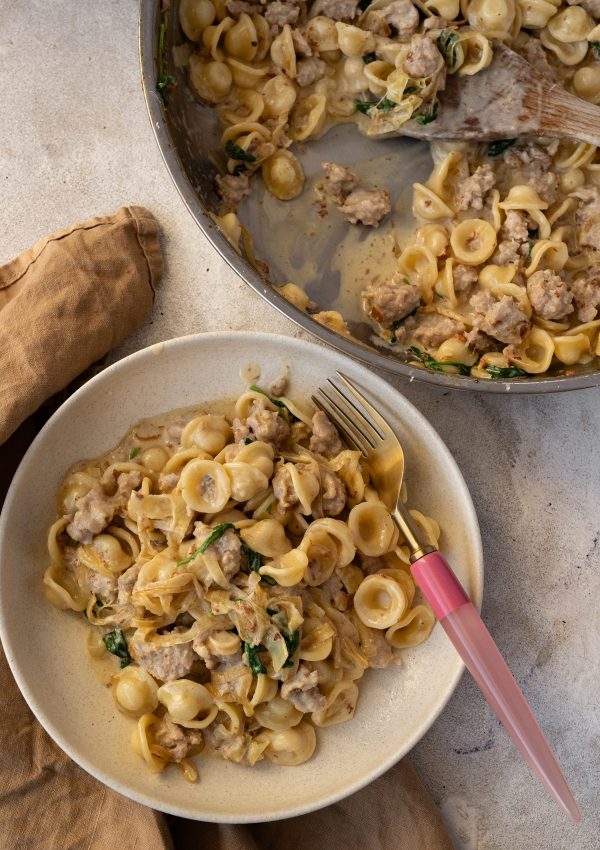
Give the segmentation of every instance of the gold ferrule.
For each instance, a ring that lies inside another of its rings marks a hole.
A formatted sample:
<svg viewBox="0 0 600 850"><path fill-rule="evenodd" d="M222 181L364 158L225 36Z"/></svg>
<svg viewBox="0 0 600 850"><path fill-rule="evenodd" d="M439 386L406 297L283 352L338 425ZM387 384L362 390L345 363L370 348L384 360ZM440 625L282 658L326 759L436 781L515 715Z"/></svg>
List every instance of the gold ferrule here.
<svg viewBox="0 0 600 850"><path fill-rule="evenodd" d="M436 547L422 541L421 534L412 518L403 503L399 500L395 510L392 515L398 526L411 553L409 562L413 563L429 553L437 551Z"/></svg>
<svg viewBox="0 0 600 850"><path fill-rule="evenodd" d="M437 549L430 545L426 545L415 551L411 552L409 560L412 565L414 563L424 556L433 552L437 551Z"/></svg>

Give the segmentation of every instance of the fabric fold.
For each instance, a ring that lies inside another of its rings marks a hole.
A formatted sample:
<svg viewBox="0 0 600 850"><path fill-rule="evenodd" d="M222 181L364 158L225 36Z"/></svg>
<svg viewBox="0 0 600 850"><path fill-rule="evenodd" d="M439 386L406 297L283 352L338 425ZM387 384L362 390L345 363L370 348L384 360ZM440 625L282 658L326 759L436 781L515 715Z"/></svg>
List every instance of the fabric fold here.
<svg viewBox="0 0 600 850"><path fill-rule="evenodd" d="M156 287L162 275L162 259L158 236L158 223L149 211L139 206L123 207L111 216L96 217L52 234L0 267L0 411L0 445L33 412L47 399L119 344L146 318L152 308Z"/></svg>

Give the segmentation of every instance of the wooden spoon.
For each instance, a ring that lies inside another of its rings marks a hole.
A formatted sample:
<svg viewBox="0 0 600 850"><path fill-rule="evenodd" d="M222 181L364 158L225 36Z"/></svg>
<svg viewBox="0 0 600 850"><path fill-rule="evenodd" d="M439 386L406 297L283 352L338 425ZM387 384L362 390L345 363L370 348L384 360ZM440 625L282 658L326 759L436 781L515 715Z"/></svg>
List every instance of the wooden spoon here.
<svg viewBox="0 0 600 850"><path fill-rule="evenodd" d="M565 91L562 86L544 76L518 54L501 43L495 43L493 60L487 68L473 76L449 75L445 90L441 92L436 118L429 123L421 124L413 119L396 128L382 116L381 123L368 129L368 135L402 135L424 140L445 139L482 141L532 136L568 137L600 146L600 108Z"/></svg>

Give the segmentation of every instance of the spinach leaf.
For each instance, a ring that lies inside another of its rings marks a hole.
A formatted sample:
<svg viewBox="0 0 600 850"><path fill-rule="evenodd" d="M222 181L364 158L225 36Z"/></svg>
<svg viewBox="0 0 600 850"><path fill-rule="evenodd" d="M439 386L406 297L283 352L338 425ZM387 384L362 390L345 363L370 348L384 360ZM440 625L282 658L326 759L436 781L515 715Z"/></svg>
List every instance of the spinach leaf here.
<svg viewBox="0 0 600 850"><path fill-rule="evenodd" d="M294 422L298 421L297 417L293 414L282 400L269 394L262 388L256 385L252 385L248 388L253 391L261 394L268 398L270 402L283 411L285 411L285 415L290 421Z"/></svg>
<svg viewBox="0 0 600 850"><path fill-rule="evenodd" d="M398 104L386 98L384 98L378 102L368 101L364 101L356 99L353 101L355 109L363 114L368 114L371 109L375 108L380 111L384 112L388 112L395 108Z"/></svg>
<svg viewBox="0 0 600 850"><path fill-rule="evenodd" d="M527 373L523 370L517 367L501 367L490 365L485 367L485 369L490 375L493 380L499 380L520 377L526 377Z"/></svg>
<svg viewBox="0 0 600 850"><path fill-rule="evenodd" d="M265 582L265 583L269 585L273 585L277 584L276 580L271 576L267 575L261 575L261 580Z"/></svg>
<svg viewBox="0 0 600 850"><path fill-rule="evenodd" d="M506 150L513 145L514 145L517 140L513 138L514 139L510 139L498 140L491 142L488 146L488 155L491 157L495 157L500 155Z"/></svg>
<svg viewBox="0 0 600 850"><path fill-rule="evenodd" d="M374 61L376 60L376 55L373 51L369 53L362 55L362 59L364 64L369 64Z"/></svg>
<svg viewBox="0 0 600 850"><path fill-rule="evenodd" d="M250 570L258 573L262 564L262 559L261 555L253 550L243 541L242 541L241 545L243 553L245 554L248 564ZM275 585L276 581L273 577L266 575L260 575L261 580L270 585Z"/></svg>
<svg viewBox="0 0 600 850"><path fill-rule="evenodd" d="M225 144L224 148L226 153L231 159L246 162L252 163L256 161L256 157L252 153L248 152L231 140L228 140Z"/></svg>
<svg viewBox="0 0 600 850"><path fill-rule="evenodd" d="M296 630L290 635L282 633L288 652L288 657L282 667L293 667L293 656L298 648L300 641L299 630Z"/></svg>
<svg viewBox="0 0 600 850"><path fill-rule="evenodd" d="M458 34L450 30L443 30L438 37L437 41L438 47L444 58L447 67L451 69L455 67L457 58L456 55L456 48L458 41Z"/></svg>
<svg viewBox="0 0 600 850"><path fill-rule="evenodd" d="M268 398L274 405L280 408L287 409L285 404L279 399L271 395L261 388L256 385L252 385L248 388L253 391L261 394Z"/></svg>
<svg viewBox="0 0 600 850"><path fill-rule="evenodd" d="M600 59L600 41L592 41L594 42L590 42L590 47L593 51L598 59L599 57Z"/></svg>
<svg viewBox="0 0 600 850"><path fill-rule="evenodd" d="M114 630L104 635L102 639L107 651L120 659L120 667L123 668L127 666L131 663L131 658L123 631L119 630Z"/></svg>
<svg viewBox="0 0 600 850"><path fill-rule="evenodd" d="M141 450L139 446L134 446L131 450L129 454L129 459L131 460L135 459L140 452Z"/></svg>
<svg viewBox="0 0 600 850"><path fill-rule="evenodd" d="M171 85L175 82L175 77L170 74L168 75L162 76L157 79L156 88L157 91L163 98L164 101Z"/></svg>
<svg viewBox="0 0 600 850"><path fill-rule="evenodd" d="M192 555L175 565L178 567L185 565L189 563L205 551L211 544L215 542L223 536L227 530L234 529L234 525L230 523L223 523L216 526L212 532L203 542L197 550Z"/></svg>
<svg viewBox="0 0 600 850"><path fill-rule="evenodd" d="M438 107L436 102L429 113L422 113L415 116L415 121L419 124L424 125L433 122L437 117L437 113Z"/></svg>
<svg viewBox="0 0 600 850"><path fill-rule="evenodd" d="M239 162L234 167L232 172L233 176L238 176L244 173L247 169L245 165L243 163Z"/></svg>
<svg viewBox="0 0 600 850"><path fill-rule="evenodd" d="M375 105L375 103L371 101L363 101L356 98L353 102L355 109L363 114L367 114Z"/></svg>
<svg viewBox="0 0 600 850"><path fill-rule="evenodd" d="M258 656L258 652L265 649L260 645L252 647L248 642L244 642L243 645L247 658L249 667L254 675L262 674L266 674L267 670Z"/></svg>
<svg viewBox="0 0 600 850"><path fill-rule="evenodd" d="M433 371L440 372L444 372L444 367L449 366L457 367L461 375L469 375L471 367L463 363L452 361L438 361L426 352L421 351L415 347L411 347L407 350L414 358L420 362L427 368Z"/></svg>
<svg viewBox="0 0 600 850"><path fill-rule="evenodd" d="M164 67L164 56L165 50L164 43L167 26L167 11L164 11L161 16L161 21L159 26L157 52L158 66L158 72L156 84L156 89L165 103L170 86L175 82L175 77L170 74L165 74Z"/></svg>
<svg viewBox="0 0 600 850"><path fill-rule="evenodd" d="M248 562L248 566L251 571L258 572L262 564L262 559L260 554L251 549L246 543L242 541L241 546L242 550L246 557Z"/></svg>

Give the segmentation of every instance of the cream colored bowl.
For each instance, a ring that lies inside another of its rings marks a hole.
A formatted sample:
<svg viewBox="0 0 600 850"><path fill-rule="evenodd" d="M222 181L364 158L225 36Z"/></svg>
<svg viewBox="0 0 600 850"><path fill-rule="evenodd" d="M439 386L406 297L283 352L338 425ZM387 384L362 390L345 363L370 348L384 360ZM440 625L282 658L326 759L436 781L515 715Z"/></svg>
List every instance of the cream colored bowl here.
<svg viewBox="0 0 600 850"><path fill-rule="evenodd" d="M402 395L366 368L326 347L267 334L223 333L185 337L147 348L112 365L81 388L56 412L37 437L20 465L8 494L0 522L0 629L6 656L26 701L52 738L84 769L117 791L148 806L189 818L222 822L255 822L299 815L331 803L354 792L381 774L413 747L439 715L460 678L463 665L438 624L426 643L406 653L404 666L368 672L361 681L357 711L352 722L319 730L316 756L300 767L280 767L264 762L253 768L199 756L199 782L189 785L175 768L154 776L128 746L133 722L116 711L108 688L102 686L85 649L85 617L57 610L47 602L42 589L42 574L47 564L46 529L53 520L55 492L67 469L79 459L96 456L111 448L136 420L182 406L233 398L245 388L239 371L251 361L260 365L264 384L280 373L282 366L289 365L292 372L291 398L306 397L339 368L377 399L379 409L396 429L407 455L406 477L411 505L435 517L443 528L443 550L478 606L482 590L482 551L477 519L466 485L451 455L432 427Z"/></svg>

